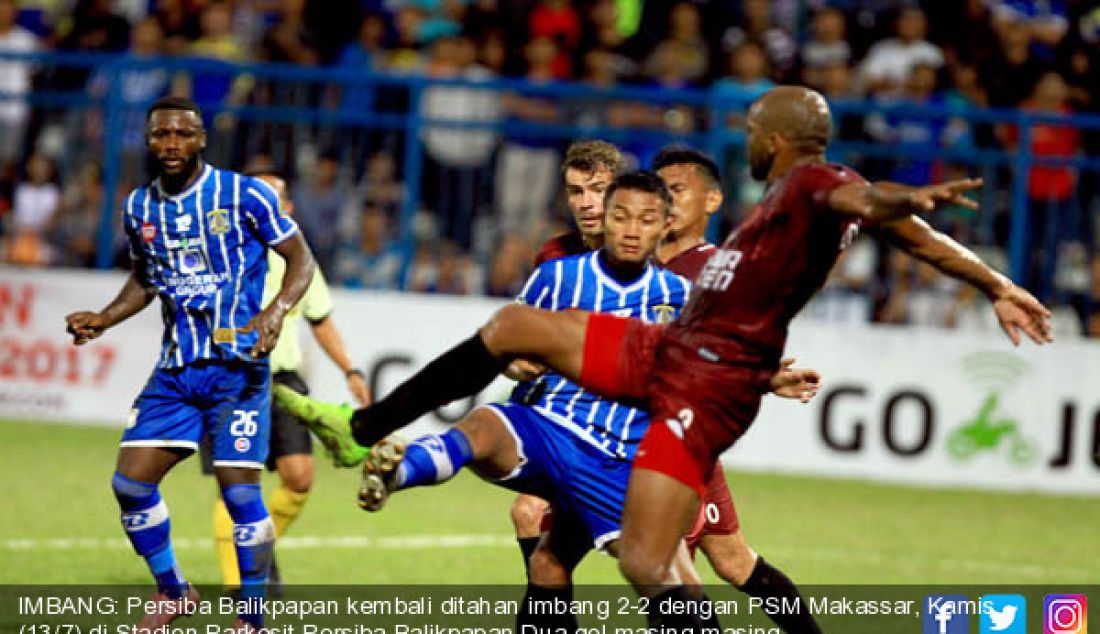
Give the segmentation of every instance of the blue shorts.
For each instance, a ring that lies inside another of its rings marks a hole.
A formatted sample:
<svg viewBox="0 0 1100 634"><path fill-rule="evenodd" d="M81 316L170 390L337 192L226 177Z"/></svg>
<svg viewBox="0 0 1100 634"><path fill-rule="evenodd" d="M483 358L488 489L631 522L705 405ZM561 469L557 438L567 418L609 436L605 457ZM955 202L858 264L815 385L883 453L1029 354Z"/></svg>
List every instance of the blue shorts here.
<svg viewBox="0 0 1100 634"><path fill-rule="evenodd" d="M268 453L270 437L270 371L268 362L250 363L231 359L227 361L201 361L179 368L155 370L134 403L121 442L122 447L158 447L196 450L203 433L209 433L213 442L213 465L262 469Z"/></svg>
<svg viewBox="0 0 1100 634"><path fill-rule="evenodd" d="M497 482L501 486L547 499L555 505L555 526L558 512L569 515L588 531L588 537L597 549L620 537L622 512L632 463L610 457L559 423L524 405L509 403L484 406L502 420L515 438L521 463L512 473Z"/></svg>

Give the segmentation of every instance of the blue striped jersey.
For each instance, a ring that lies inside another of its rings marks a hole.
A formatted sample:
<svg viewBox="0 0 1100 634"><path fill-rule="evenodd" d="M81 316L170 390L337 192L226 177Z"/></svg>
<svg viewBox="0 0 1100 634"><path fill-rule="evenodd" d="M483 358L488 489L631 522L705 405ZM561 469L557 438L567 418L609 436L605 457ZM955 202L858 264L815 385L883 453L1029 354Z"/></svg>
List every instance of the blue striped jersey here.
<svg viewBox="0 0 1100 634"><path fill-rule="evenodd" d="M578 309L634 318L651 323L667 323L678 315L690 292L690 281L650 263L635 281L625 284L618 283L605 268L602 250L545 262L534 271L518 298L519 302L549 310ZM512 401L529 405L554 422L565 426L612 458L631 460L648 425L648 414L644 411L602 399L555 373L547 373L535 381L520 384L513 393Z"/></svg>
<svg viewBox="0 0 1100 634"><path fill-rule="evenodd" d="M122 222L129 244L134 273L143 284L155 287L161 302L164 331L158 368L180 367L201 359L251 359L248 353L259 337L255 332L238 333L260 310L266 270L266 249L297 233L297 224L280 210L277 193L261 180L204 165L200 176L193 185L175 196L162 191L157 181L132 191L123 203Z"/></svg>

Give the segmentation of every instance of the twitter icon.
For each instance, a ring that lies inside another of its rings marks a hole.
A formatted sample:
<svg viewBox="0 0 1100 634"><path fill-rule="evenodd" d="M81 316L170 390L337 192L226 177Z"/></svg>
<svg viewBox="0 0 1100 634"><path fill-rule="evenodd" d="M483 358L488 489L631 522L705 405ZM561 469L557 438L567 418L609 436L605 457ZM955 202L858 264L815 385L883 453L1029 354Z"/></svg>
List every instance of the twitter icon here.
<svg viewBox="0 0 1100 634"><path fill-rule="evenodd" d="M1026 634L1026 599L1021 595L1008 594L1004 595L985 595L980 598L979 634Z"/></svg>

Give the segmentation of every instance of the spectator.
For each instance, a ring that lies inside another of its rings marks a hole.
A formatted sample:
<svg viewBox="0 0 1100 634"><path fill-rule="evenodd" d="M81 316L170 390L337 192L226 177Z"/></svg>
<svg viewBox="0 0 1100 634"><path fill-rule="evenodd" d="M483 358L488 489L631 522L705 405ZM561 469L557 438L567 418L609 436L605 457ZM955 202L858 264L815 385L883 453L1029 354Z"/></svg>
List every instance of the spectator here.
<svg viewBox="0 0 1100 634"><path fill-rule="evenodd" d="M761 43L766 51L769 63L775 74L774 79L785 80L794 69L797 59L797 44L790 34L775 24L773 17L771 0L744 0L743 5L743 27L731 27L723 34L721 44L724 51L731 51L744 41L751 40Z"/></svg>
<svg viewBox="0 0 1100 634"><path fill-rule="evenodd" d="M351 288L378 290L393 290L399 288L403 258L400 246L391 238L387 214L374 202L366 202L361 215L357 242L343 245L338 254L334 267L334 278L340 283Z"/></svg>
<svg viewBox="0 0 1100 634"><path fill-rule="evenodd" d="M1074 240L1081 236L1081 228L1071 215L1077 177L1075 169L1065 166L1035 165L1028 175L1028 190L1030 218L1027 253L1032 255L1025 285L1042 301L1049 301L1053 296L1053 285L1059 245L1065 240ZM1081 133L1073 126L1054 123L1037 123L1030 127L1030 151L1037 158L1055 158L1074 157L1081 149ZM1021 106L1025 110L1045 115L1070 115L1068 88L1062 76L1052 70L1043 74L1035 88L1032 97ZM1019 130L1008 128L1005 135L1009 148L1015 148L1019 138Z"/></svg>
<svg viewBox="0 0 1100 634"><path fill-rule="evenodd" d="M768 61L763 47L753 41L745 41L734 48L729 57L730 76L714 82L712 89L721 98L733 99L745 106L776 85L769 78Z"/></svg>
<svg viewBox="0 0 1100 634"><path fill-rule="evenodd" d="M892 169L889 179L902 183L915 186L926 185L933 180L934 157L943 144L946 122L943 117L922 115L909 110L897 112L871 115L866 120L866 129L869 136L881 144L898 147L903 155L922 157L899 160ZM936 69L929 65L919 64L912 69L901 96L896 98L888 96L879 99L879 103L885 106L916 109L925 106L942 107L943 102L936 92Z"/></svg>
<svg viewBox="0 0 1100 634"><path fill-rule="evenodd" d="M1021 24L1027 28L1040 56L1049 60L1053 59L1053 49L1060 44L1067 34L1069 24L1066 12L1066 3L1062 0L993 0L991 3L995 29L1006 23Z"/></svg>
<svg viewBox="0 0 1100 634"><path fill-rule="evenodd" d="M398 179L396 160L390 152L381 151L372 155L367 162L361 186L365 192L365 201L376 206L391 217L396 215L400 210L405 194L405 186Z"/></svg>
<svg viewBox="0 0 1100 634"><path fill-rule="evenodd" d="M702 33L699 9L689 2L679 2L672 7L668 20L670 25L668 35L657 48L657 50L670 49L680 58L686 78L692 82L701 81L708 72L710 52ZM653 58L656 54L656 50L646 64L647 72L653 75Z"/></svg>
<svg viewBox="0 0 1100 634"><path fill-rule="evenodd" d="M134 66L134 60L147 60L160 56L163 50L163 36L158 21L150 18L138 23L133 30L129 58L95 73L91 79L89 89L91 94L98 98L105 98L108 92L114 91L125 113L121 126L122 169L121 176L124 182L137 182L144 177L144 164L146 156L145 129L146 107L167 92L169 85L169 77L166 70L153 66ZM103 121L96 121L94 140L96 147L103 144Z"/></svg>
<svg viewBox="0 0 1100 634"><path fill-rule="evenodd" d="M21 153L25 128L28 119L29 109L25 98L31 87L31 64L25 61L11 60L0 60L0 91L8 97L0 102L0 163L17 160ZM36 36L16 23L18 9L15 0L0 0L0 53L31 53L38 47Z"/></svg>
<svg viewBox="0 0 1100 634"><path fill-rule="evenodd" d="M178 91L190 97L202 110L206 126L211 129L215 117L225 105L234 105L243 103L253 83L245 77L238 75L237 70L228 66L225 70L205 69L196 72L180 86ZM232 6L223 0L216 0L205 6L201 15L201 36L189 46L189 53L193 56L204 59L231 63L246 61L249 56L232 33ZM229 122L223 118L219 120L220 127L225 127Z"/></svg>
<svg viewBox="0 0 1100 634"><path fill-rule="evenodd" d="M426 200L437 215L445 236L463 248L468 248L472 241L471 229L475 214L482 201L483 186L487 168L497 143L497 134L491 130L472 130L430 126L421 133L428 161L426 167ZM500 100L496 92L470 86L436 86L425 90L421 102L421 114L428 119L490 123L496 122L500 114ZM426 70L429 78L462 79L475 83L491 78L490 72L476 64L476 49L468 38L440 38L433 46L431 62Z"/></svg>
<svg viewBox="0 0 1100 634"><path fill-rule="evenodd" d="M443 245L439 255L435 282L426 290L432 293L454 295L468 295L475 286L471 284L471 278L475 275L470 258L453 244L448 242Z"/></svg>
<svg viewBox="0 0 1100 634"><path fill-rule="evenodd" d="M103 213L104 197L101 169L97 163L92 162L84 165L71 182L65 186L60 202L58 213L51 227L49 238L56 256L55 263L69 266L90 267L95 263L97 238Z"/></svg>
<svg viewBox="0 0 1100 634"><path fill-rule="evenodd" d="M917 8L906 8L900 12L896 22L896 37L881 41L871 47L861 67L861 78L867 90L874 93L899 92L916 65L923 64L938 70L943 64L944 59L941 49L925 39L927 32L927 20L923 11Z"/></svg>
<svg viewBox="0 0 1100 634"><path fill-rule="evenodd" d="M199 24L199 12L191 8L185 0L156 0L153 16L159 25L164 36L166 52L171 55L182 55L186 53L191 43L199 38L201 34L201 28Z"/></svg>
<svg viewBox="0 0 1100 634"><path fill-rule="evenodd" d="M12 232L10 258L13 263L24 265L42 265L49 261L51 252L45 239L58 208L60 200L60 193L56 180L56 168L52 160L43 154L36 151L27 161L25 179L16 187L14 196Z"/></svg>
<svg viewBox="0 0 1100 634"><path fill-rule="evenodd" d="M837 64L848 65L851 60L851 50L845 38L846 23L843 12L834 7L825 7L817 12L813 18L811 28L812 39L802 46L801 60L803 67L803 81L811 86L821 85L823 69Z"/></svg>
<svg viewBox="0 0 1100 634"><path fill-rule="evenodd" d="M307 66L316 65L321 60L317 39L313 33L307 29L305 18L306 0L284 0L282 9L275 24L265 33L261 43L261 60L272 62L290 63Z"/></svg>
<svg viewBox="0 0 1100 634"><path fill-rule="evenodd" d="M540 0L537 5L531 12L528 25L528 37L533 40L542 37L550 38L557 46L555 57L552 64L554 78L565 79L572 76L572 62L568 52L575 50L580 41L581 27L579 15L570 0Z"/></svg>
<svg viewBox="0 0 1100 634"><path fill-rule="evenodd" d="M338 157L335 153L325 153L319 159L314 167L312 177L308 181L296 187L293 195L295 207L298 211L296 218L301 225L317 259L323 270L328 271L341 235L345 234L346 223L344 217L344 211L348 201L348 191L341 179Z"/></svg>
<svg viewBox="0 0 1100 634"><path fill-rule="evenodd" d="M979 65L980 73L987 92L990 105L1003 108L1018 106L1022 101L1030 96L1040 75L1046 70L1047 66L1031 54L1031 34L1025 23L1019 22L1009 22L1001 25L998 30L999 48L985 57Z"/></svg>
<svg viewBox="0 0 1100 634"><path fill-rule="evenodd" d="M557 166L560 156L558 148L560 143L555 137L534 131L523 131L510 134L502 145L497 160L495 188L499 230L505 233L519 232L539 221L546 216L558 182ZM508 119L520 124L556 124L561 116L560 108L552 98L509 93L502 97L502 110ZM527 81L536 85L545 85L554 82L553 66L557 55L557 47L552 39L542 36L532 40L525 49L528 64Z"/></svg>

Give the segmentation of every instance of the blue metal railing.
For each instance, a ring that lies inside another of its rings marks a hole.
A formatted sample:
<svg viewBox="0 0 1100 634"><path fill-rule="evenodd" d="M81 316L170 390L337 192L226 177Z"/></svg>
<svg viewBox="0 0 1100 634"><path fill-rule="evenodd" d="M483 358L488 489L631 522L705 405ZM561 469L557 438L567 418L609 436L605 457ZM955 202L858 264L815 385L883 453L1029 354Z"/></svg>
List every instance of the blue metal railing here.
<svg viewBox="0 0 1100 634"><path fill-rule="evenodd" d="M744 131L726 126L727 115L744 115L750 96L697 90L669 90L651 87L596 88L578 83L531 84L525 81L497 79L478 81L378 74L355 69L306 67L283 64L240 64L188 58L140 58L116 55L61 53L0 53L0 60L23 60L47 76L52 69L81 70L102 75L110 89L100 96L83 90L57 90L46 85L26 95L0 94L0 100L21 99L40 111L99 111L104 122L102 151L104 191L114 193L120 180L124 132L149 105L151 100L129 101L123 93L121 80L129 73L158 70L165 73L250 78L253 83L279 86L302 85L319 90L339 87L346 94L361 94L365 91L396 90L404 93L408 107L402 112L356 109L353 104L315 100L294 104L250 102L201 104L209 116L228 115L240 122L387 131L401 135L401 173L407 193L401 205L399 224L401 236L411 235L413 217L418 207L424 155L422 132L431 127L493 132L505 139L519 134L560 140L563 144L575 138L597 137L620 143L690 143L719 157L744 148ZM1100 158L1081 156L1058 158L1035 156L1031 150L1031 132L1034 125L1055 124L1083 130L1100 130L1100 116L1076 115L1069 117L1021 111L939 106L887 105L856 101L833 103L835 117L879 115L895 119L946 121L961 120L972 126L1013 126L1018 132L1017 151L986 147L925 147L900 144L883 145L859 139L838 138L831 147L831 155L846 158L922 161L970 166L990 175L1001 169L1012 173L1008 248L1012 277L1020 279L1027 265L1027 228L1029 223L1028 176L1033 166L1066 167L1081 173L1100 174ZM506 119L470 121L426 117L421 107L426 90L444 87L517 94L550 99L560 104L585 103L606 106L627 102L689 109L699 123L689 131L617 127L606 124L582 126L566 120L553 123L532 123ZM98 267L109 266L113 254L115 200L107 195L98 234ZM1077 201L1086 206L1092 201Z"/></svg>

